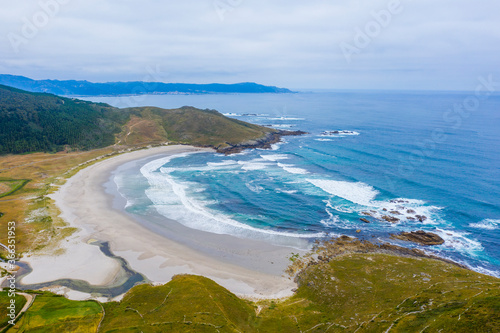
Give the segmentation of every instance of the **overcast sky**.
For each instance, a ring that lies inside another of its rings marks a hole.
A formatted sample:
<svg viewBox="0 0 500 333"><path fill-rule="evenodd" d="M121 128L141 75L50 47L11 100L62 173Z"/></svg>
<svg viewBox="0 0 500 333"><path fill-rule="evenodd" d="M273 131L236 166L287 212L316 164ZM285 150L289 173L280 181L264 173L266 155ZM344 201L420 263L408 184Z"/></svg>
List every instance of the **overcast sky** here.
<svg viewBox="0 0 500 333"><path fill-rule="evenodd" d="M251 81L295 89L306 88L341 89L417 89L470 90L476 86L478 76L494 75L495 81L500 81L500 1L494 0L307 0L191 0L187 1L133 0L26 0L22 1L0 0L0 73L22 75L37 79L75 79L99 82L144 80L149 81L206 83L213 82L230 83Z"/></svg>

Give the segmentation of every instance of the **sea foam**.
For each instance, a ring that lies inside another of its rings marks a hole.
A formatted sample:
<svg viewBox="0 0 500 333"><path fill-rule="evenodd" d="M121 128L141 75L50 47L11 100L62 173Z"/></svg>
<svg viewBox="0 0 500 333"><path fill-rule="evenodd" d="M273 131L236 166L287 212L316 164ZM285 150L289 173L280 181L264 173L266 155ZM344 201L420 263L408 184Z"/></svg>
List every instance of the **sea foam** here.
<svg viewBox="0 0 500 333"><path fill-rule="evenodd" d="M489 230L498 230L500 227L500 220L490 219L486 219L476 223L470 223L469 226L473 228Z"/></svg>
<svg viewBox="0 0 500 333"><path fill-rule="evenodd" d="M148 180L150 187L146 192L147 197L153 202L154 206L158 213L168 218L176 221L190 228L218 234L227 234L242 237L247 237L261 239L265 238L271 241L280 242L286 244L285 238L312 238L325 237L327 233L307 233L281 232L268 229L260 229L239 222L227 215L209 208L208 205L216 203L205 200L200 200L190 195L190 188L200 186L184 182L180 182L170 174L178 169L165 166L173 157L167 157L150 162L142 167L140 170L143 176ZM251 188L257 191L262 189L258 187Z"/></svg>
<svg viewBox="0 0 500 333"><path fill-rule="evenodd" d="M361 182L354 183L356 182L341 181L321 179L307 179L307 181L326 192L330 194L347 200L354 203L365 206L370 206L375 198L379 192L371 186Z"/></svg>
<svg viewBox="0 0 500 333"><path fill-rule="evenodd" d="M301 168L298 168L293 165L289 164L278 163L276 164L284 170L292 174L300 174L305 175L303 174L308 174L310 173L306 170Z"/></svg>

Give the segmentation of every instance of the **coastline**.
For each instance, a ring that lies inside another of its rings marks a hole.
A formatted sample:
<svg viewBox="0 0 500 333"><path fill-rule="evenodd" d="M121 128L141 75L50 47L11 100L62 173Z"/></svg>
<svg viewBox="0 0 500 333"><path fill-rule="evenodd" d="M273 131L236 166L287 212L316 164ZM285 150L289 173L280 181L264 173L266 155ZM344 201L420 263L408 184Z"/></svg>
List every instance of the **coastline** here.
<svg viewBox="0 0 500 333"><path fill-rule="evenodd" d="M74 279L83 280L95 286L106 286L116 284L123 280L123 269L117 261L104 255L95 242L108 242L113 254L124 259L132 269L141 274L153 284L162 284L168 282L175 274L193 274L208 277L239 296L258 298L277 298L289 296L296 285L287 278L283 277L283 271L288 264L288 256L294 249L271 245L261 241L242 239L227 235L217 235L190 229L174 221L167 221L171 227L171 235L159 234L154 230L154 223L146 227L147 221L140 221L123 210L119 196L110 189L111 178L116 169L127 163L135 164L148 159L152 159L189 152L215 152L211 149L182 146L165 146L127 153L102 161L81 170L50 196L61 211L61 217L71 226L79 230L58 246L65 251L61 254L47 255L32 254L22 259L30 265L33 271L21 280L21 284L36 284L49 282L61 279ZM72 299L86 299L93 297L89 294L63 288L60 292ZM182 234L182 240L174 239ZM198 244L201 239L204 244Z"/></svg>

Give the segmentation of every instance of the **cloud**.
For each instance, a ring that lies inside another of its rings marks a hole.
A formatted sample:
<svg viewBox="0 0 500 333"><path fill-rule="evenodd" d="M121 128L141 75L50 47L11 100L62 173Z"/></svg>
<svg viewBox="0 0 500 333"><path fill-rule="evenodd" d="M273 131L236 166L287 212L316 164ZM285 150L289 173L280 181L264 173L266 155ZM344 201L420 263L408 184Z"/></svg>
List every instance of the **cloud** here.
<svg viewBox="0 0 500 333"><path fill-rule="evenodd" d="M366 28L376 28L376 14L387 11L397 0L365 0L337 2L322 0L301 1L295 0L195 0L183 2L149 0L133 1L88 0L84 2L72 0L47 0L20 2L0 0L3 9L0 15L0 71L37 78L84 79L94 81L139 80L148 74L147 67L160 67L165 81L178 82L232 82L251 81L295 88L347 88L464 89L473 88L477 76L490 74L499 75L500 27L500 3L487 0L472 2L464 0L420 1L400 0L398 14L391 14L388 24L370 32L369 43L355 46L359 31L366 35ZM28 22L34 25L42 23L44 8L55 8L54 3L60 5L47 22L39 27L33 36L25 38L22 31ZM354 46L357 50L348 61L341 47L342 43ZM24 38L16 53L11 42L13 34Z"/></svg>

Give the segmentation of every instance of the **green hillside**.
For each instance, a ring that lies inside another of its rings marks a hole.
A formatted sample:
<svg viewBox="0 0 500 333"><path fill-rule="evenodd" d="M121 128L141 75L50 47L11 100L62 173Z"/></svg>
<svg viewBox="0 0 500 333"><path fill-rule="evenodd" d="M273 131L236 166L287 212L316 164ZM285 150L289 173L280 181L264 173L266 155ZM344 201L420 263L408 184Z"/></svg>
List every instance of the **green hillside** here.
<svg viewBox="0 0 500 333"><path fill-rule="evenodd" d="M278 131L226 117L220 113L214 110L202 110L187 106L177 109L168 110L152 107L148 107L125 109L124 111L129 112L144 122L149 121L158 134L158 140L168 141L205 146L219 147L221 148L242 143L251 140L263 137L268 133ZM138 136L151 133L150 131L145 131L135 127L131 133ZM127 144L134 143L134 141L127 140Z"/></svg>
<svg viewBox="0 0 500 333"><path fill-rule="evenodd" d="M178 143L223 148L244 143L259 146L265 141L277 140L276 135L285 133L226 117L214 110L201 110L190 107L168 110L150 107L120 109L101 103L96 103L41 93L32 93L9 87L0 85L0 154L61 151L66 148L88 150L118 144L128 146L138 146L151 144ZM276 134L271 138L270 133Z"/></svg>
<svg viewBox="0 0 500 333"><path fill-rule="evenodd" d="M60 97L54 95L37 93L31 93L5 86L0 86L0 154L13 153L21 153L41 151L48 152L62 150L66 145L80 149L88 149L104 147L113 144L115 139L115 134L121 130L121 126L126 122L127 117L108 105L88 102Z"/></svg>

